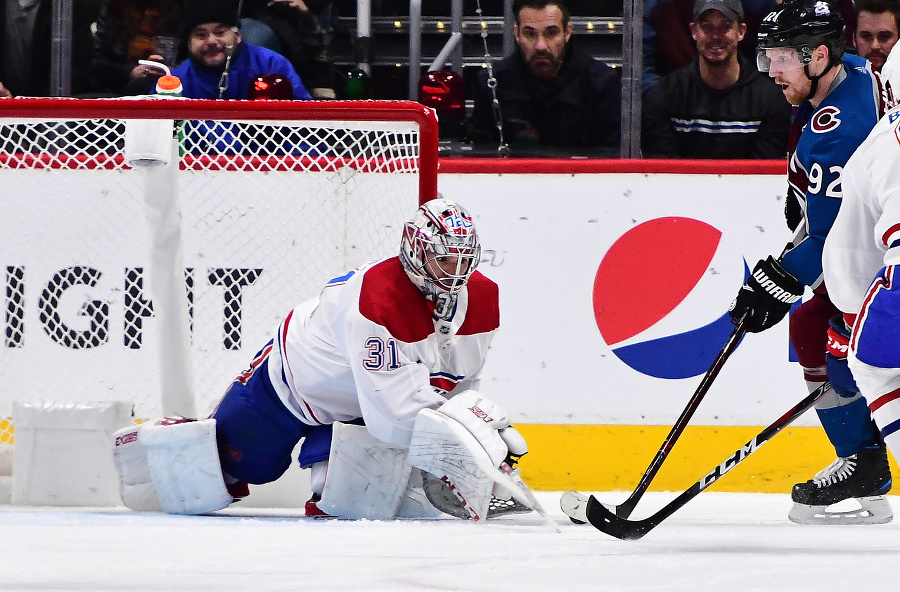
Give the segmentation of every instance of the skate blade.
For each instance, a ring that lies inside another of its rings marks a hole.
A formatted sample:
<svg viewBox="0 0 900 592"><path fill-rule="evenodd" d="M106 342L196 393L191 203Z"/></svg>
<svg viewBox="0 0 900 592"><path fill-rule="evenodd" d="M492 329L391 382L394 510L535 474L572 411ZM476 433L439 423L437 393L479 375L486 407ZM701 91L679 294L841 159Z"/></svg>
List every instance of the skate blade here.
<svg viewBox="0 0 900 592"><path fill-rule="evenodd" d="M893 511L885 495L881 495L842 501L842 502L828 506L813 506L795 503L789 512L788 519L794 523L804 525L869 525L890 523L893 519ZM858 502L859 508L846 510L836 509L846 502L854 502Z"/></svg>

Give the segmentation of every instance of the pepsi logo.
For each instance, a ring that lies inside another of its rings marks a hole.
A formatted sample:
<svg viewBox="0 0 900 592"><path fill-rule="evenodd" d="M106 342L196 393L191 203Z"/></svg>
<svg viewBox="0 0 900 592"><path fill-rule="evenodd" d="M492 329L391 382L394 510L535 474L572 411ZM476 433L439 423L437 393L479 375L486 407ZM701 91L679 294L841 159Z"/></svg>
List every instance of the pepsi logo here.
<svg viewBox="0 0 900 592"><path fill-rule="evenodd" d="M705 222L687 217L665 217L651 220L635 226L616 240L600 262L593 285L593 305L596 323L601 335L618 359L636 371L658 378L677 379L700 375L707 371L733 330L727 310L734 296L750 271L738 248L725 239L721 231Z"/></svg>

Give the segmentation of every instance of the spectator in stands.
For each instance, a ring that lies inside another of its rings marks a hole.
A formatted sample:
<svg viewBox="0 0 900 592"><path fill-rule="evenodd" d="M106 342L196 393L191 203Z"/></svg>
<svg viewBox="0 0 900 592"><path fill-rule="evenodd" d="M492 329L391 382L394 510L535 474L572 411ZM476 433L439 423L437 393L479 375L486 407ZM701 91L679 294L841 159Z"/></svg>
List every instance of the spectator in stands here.
<svg viewBox="0 0 900 592"><path fill-rule="evenodd" d="M0 80L10 96L50 96L52 92L51 85L51 52L52 0L6 0L4 9L0 11L0 30L2 34L0 45ZM99 8L99 0L81 0L72 3L71 83L71 95L78 96L90 91L88 84L93 45L91 35L91 26L96 20Z"/></svg>
<svg viewBox="0 0 900 592"><path fill-rule="evenodd" d="M713 158L717 159L786 158L792 108L784 101L780 88L767 76L758 71L756 64L739 54L738 45L746 33L743 8L740 0L696 0L691 30L698 52L698 58L692 63L667 75L652 90L642 108L642 149L644 156L668 158Z"/></svg>
<svg viewBox="0 0 900 592"><path fill-rule="evenodd" d="M496 93L502 117L503 137L514 153L518 150L547 154L558 149L581 154L618 153L620 138L621 100L621 83L616 73L607 65L576 49L571 41L572 28L569 11L564 0L516 0L513 5L515 20L514 32L518 49L492 66L496 82ZM494 94L488 84L488 72L485 68L480 74L474 98L473 127L472 137L477 142L500 141L493 105Z"/></svg>
<svg viewBox="0 0 900 592"><path fill-rule="evenodd" d="M245 0L241 15L265 26L275 35L277 46L276 51L287 57L298 73L308 86L313 97L319 99L334 99L335 95L332 68L328 55L332 34L332 0Z"/></svg>
<svg viewBox="0 0 900 592"><path fill-rule="evenodd" d="M857 24L854 39L854 45L859 55L869 60L874 71L880 72L889 53L897 42L900 31L900 3L895 0L857 0L855 7Z"/></svg>
<svg viewBox="0 0 900 592"><path fill-rule="evenodd" d="M94 57L92 71L94 88L98 93L112 96L150 94L155 87L157 79L166 72L161 69L138 64L139 59L158 61L174 68L177 52L182 0L104 0L100 8L95 35Z"/></svg>
<svg viewBox="0 0 900 592"><path fill-rule="evenodd" d="M235 0L185 0L182 16L182 28L184 42L187 48L188 58L171 72L180 78L184 89L183 96L191 98L221 99L247 99L249 85L259 74L282 74L291 81L295 99L311 99L299 76L286 58L270 50L243 42L239 28L238 8L239 2Z"/></svg>
<svg viewBox="0 0 900 592"><path fill-rule="evenodd" d="M643 66L642 95L646 99L650 91L664 75L694 62L697 58L697 53L690 28L690 23L694 20L693 11L694 0L645 0L644 5L643 40ZM739 44L739 51L750 60L756 60L756 44L758 24L763 17L776 6L779 0L744 0L742 4L745 17L746 33Z"/></svg>

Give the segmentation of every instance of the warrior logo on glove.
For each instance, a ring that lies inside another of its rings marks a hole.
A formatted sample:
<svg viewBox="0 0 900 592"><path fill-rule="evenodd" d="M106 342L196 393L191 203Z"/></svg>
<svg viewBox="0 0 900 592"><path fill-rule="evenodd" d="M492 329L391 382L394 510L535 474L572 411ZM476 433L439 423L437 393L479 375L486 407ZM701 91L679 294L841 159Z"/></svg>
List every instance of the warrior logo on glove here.
<svg viewBox="0 0 900 592"><path fill-rule="evenodd" d="M766 260L760 260L755 267L752 275L740 289L729 310L732 321L736 326L745 315L749 315L748 332L761 332L775 325L789 312L791 305L802 297L804 286L785 270L771 255Z"/></svg>

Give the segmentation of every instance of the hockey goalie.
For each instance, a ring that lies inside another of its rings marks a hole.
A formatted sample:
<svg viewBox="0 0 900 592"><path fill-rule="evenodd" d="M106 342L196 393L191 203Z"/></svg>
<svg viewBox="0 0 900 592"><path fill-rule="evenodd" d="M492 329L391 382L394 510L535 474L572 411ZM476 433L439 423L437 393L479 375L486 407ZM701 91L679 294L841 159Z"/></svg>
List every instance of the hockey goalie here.
<svg viewBox="0 0 900 592"><path fill-rule="evenodd" d="M249 493L247 485L276 481L290 467L292 450L300 443L299 464L309 469L313 495L304 508L308 516L373 519L455 517L479 520L504 513L530 511L535 505L513 466L527 450L525 440L510 424L505 411L478 392L479 378L493 336L499 326L498 286L478 271L481 249L472 217L459 204L440 198L421 205L403 229L399 255L367 264L329 281L316 299L303 303L289 313L247 369L235 379L208 419L169 418L116 432L114 452L124 504L135 510L197 515L221 509Z"/></svg>

